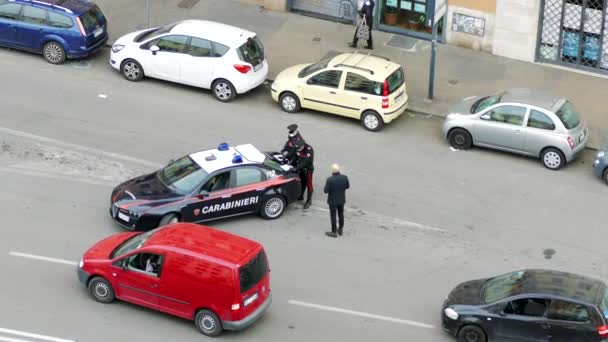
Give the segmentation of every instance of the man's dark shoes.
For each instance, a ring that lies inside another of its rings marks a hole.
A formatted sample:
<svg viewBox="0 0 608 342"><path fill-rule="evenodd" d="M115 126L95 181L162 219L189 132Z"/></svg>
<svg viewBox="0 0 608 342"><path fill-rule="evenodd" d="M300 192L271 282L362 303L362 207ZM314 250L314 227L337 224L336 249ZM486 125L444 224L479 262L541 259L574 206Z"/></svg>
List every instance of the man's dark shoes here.
<svg viewBox="0 0 608 342"><path fill-rule="evenodd" d="M306 202L303 207L303 209L307 209L310 208L311 204L311 202Z"/></svg>
<svg viewBox="0 0 608 342"><path fill-rule="evenodd" d="M325 233L326 235L330 237L337 238L337 234L334 232L329 232L329 231Z"/></svg>
<svg viewBox="0 0 608 342"><path fill-rule="evenodd" d="M365 49L372 50L373 50L373 46L366 46Z"/></svg>
<svg viewBox="0 0 608 342"><path fill-rule="evenodd" d="M343 235L343 231L340 227L340 229L338 229L338 233L341 237Z"/></svg>

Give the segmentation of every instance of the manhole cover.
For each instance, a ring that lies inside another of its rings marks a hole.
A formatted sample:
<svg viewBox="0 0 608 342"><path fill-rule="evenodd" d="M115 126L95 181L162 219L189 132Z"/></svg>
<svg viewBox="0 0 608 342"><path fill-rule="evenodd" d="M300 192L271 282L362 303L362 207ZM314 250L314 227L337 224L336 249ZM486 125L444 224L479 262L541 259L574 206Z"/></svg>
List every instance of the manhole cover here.
<svg viewBox="0 0 608 342"><path fill-rule="evenodd" d="M391 39L388 41L386 45L393 47L410 50L414 49L415 45L417 44L419 40L414 38L409 37L400 35L393 35Z"/></svg>
<svg viewBox="0 0 608 342"><path fill-rule="evenodd" d="M459 81L457 80L450 80L447 82L451 85L455 85L459 83Z"/></svg>
<svg viewBox="0 0 608 342"><path fill-rule="evenodd" d="M321 40L321 37L315 37L314 36L313 41L318 42L322 41Z"/></svg>
<svg viewBox="0 0 608 342"><path fill-rule="evenodd" d="M188 9L192 9L199 1L200 0L182 0L178 5L178 7Z"/></svg>

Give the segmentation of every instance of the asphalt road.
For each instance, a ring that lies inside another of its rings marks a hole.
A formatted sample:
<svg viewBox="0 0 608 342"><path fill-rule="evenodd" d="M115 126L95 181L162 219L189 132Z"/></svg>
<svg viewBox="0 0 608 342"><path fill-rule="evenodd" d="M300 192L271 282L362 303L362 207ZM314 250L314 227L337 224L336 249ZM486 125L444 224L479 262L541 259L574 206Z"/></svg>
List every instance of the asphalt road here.
<svg viewBox="0 0 608 342"><path fill-rule="evenodd" d="M281 341L451 341L439 328L440 306L450 288L462 281L528 267L541 267L579 272L608 280L603 229L608 218L604 204L608 188L591 174L592 152L587 152L575 163L558 172L547 171L537 160L484 150L452 151L441 137L439 119L407 114L378 134L364 132L358 122L307 111L293 115L282 113L263 87L228 104L217 103L207 91L151 80L131 84L109 67L107 49L88 62L51 66L38 56L1 49L0 70L3 85L0 94L0 215L2 219L0 245L0 341L167 341L198 341L202 339L190 322L123 303L104 305L92 301L76 279L75 266L83 252L99 239L122 230L106 215L112 185L157 167L178 156L226 142L234 144L250 142L265 150L280 148L286 136L285 126L297 121L304 137L316 150L315 187L320 190L332 162L339 162L350 179L345 237L333 240L323 235L330 225L323 195L317 190L312 208L305 211L296 203L277 221L265 221L255 216L215 222L210 225L255 239L266 246L272 269L273 307L260 322L244 332L223 334L218 340ZM24 257L22 253L57 259L43 260Z"/></svg>

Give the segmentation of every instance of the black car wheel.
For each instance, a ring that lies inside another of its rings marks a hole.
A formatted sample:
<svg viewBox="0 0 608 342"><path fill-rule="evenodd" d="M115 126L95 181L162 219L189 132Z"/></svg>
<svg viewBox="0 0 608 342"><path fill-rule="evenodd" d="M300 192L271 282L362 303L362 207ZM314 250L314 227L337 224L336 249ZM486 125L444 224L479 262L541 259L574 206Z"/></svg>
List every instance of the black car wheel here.
<svg viewBox="0 0 608 342"><path fill-rule="evenodd" d="M212 89L213 94L216 98L218 100L222 102L229 102L233 100L236 95L236 91L232 83L224 79L219 79L213 82Z"/></svg>
<svg viewBox="0 0 608 342"><path fill-rule="evenodd" d="M459 342L486 342L486 335L484 331L480 327L473 325L468 325L461 328L458 334Z"/></svg>
<svg viewBox="0 0 608 342"><path fill-rule="evenodd" d="M167 214L161 218L161 219L159 222L158 227L161 227L170 224L176 223L180 221L178 216L176 214L170 213L172 214Z"/></svg>
<svg viewBox="0 0 608 342"><path fill-rule="evenodd" d="M211 311L207 310L200 310L196 315L194 321L196 327L199 332L207 336L217 336L221 334L223 329L222 324L218 316Z"/></svg>
<svg viewBox="0 0 608 342"><path fill-rule="evenodd" d="M606 168L603 173L603 179L608 185L608 168Z"/></svg>
<svg viewBox="0 0 608 342"><path fill-rule="evenodd" d="M43 53L44 57L49 63L58 65L64 63L66 59L65 49L57 42L49 42L44 45L43 49Z"/></svg>
<svg viewBox="0 0 608 342"><path fill-rule="evenodd" d="M543 165L547 168L551 170L558 170L564 166L565 162L565 158L563 153L559 150L555 148L546 148L541 154Z"/></svg>
<svg viewBox="0 0 608 342"><path fill-rule="evenodd" d="M122 74L127 80L135 82L142 80L144 76L144 72L141 64L136 61L132 59L128 59L122 63L121 70Z"/></svg>
<svg viewBox="0 0 608 342"><path fill-rule="evenodd" d="M95 277L89 282L88 287L89 292L92 297L97 301L103 303L109 303L115 300L115 294L112 286L107 280L102 277Z"/></svg>
<svg viewBox="0 0 608 342"><path fill-rule="evenodd" d="M285 210L286 202L284 198L278 195L274 195L263 201L261 209L261 215L264 219L271 220L279 218Z"/></svg>
<svg viewBox="0 0 608 342"><path fill-rule="evenodd" d="M472 144L472 138L469 132L464 129L459 128L455 128L449 132L448 136L448 140L451 146L457 149L465 150L471 148Z"/></svg>
<svg viewBox="0 0 608 342"><path fill-rule="evenodd" d="M381 130L384 126L384 122L382 118L375 112L370 110L364 111L361 117L361 122L364 128L369 131L376 132Z"/></svg>
<svg viewBox="0 0 608 342"><path fill-rule="evenodd" d="M279 102L281 107L283 111L290 113L295 113L299 111L301 107L300 102L297 96L294 94L290 92L286 92L280 95Z"/></svg>

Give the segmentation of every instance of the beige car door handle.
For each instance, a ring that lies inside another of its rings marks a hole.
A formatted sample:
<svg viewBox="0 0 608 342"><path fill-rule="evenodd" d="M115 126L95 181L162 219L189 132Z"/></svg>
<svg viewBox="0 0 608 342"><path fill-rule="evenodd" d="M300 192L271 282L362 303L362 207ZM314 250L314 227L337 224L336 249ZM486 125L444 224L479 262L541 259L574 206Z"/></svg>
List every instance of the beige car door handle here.
<svg viewBox="0 0 608 342"><path fill-rule="evenodd" d="M336 94L336 92L335 91L331 91L328 93L332 94Z"/></svg>
<svg viewBox="0 0 608 342"><path fill-rule="evenodd" d="M366 97L361 97L361 99L365 100L369 99Z"/></svg>

